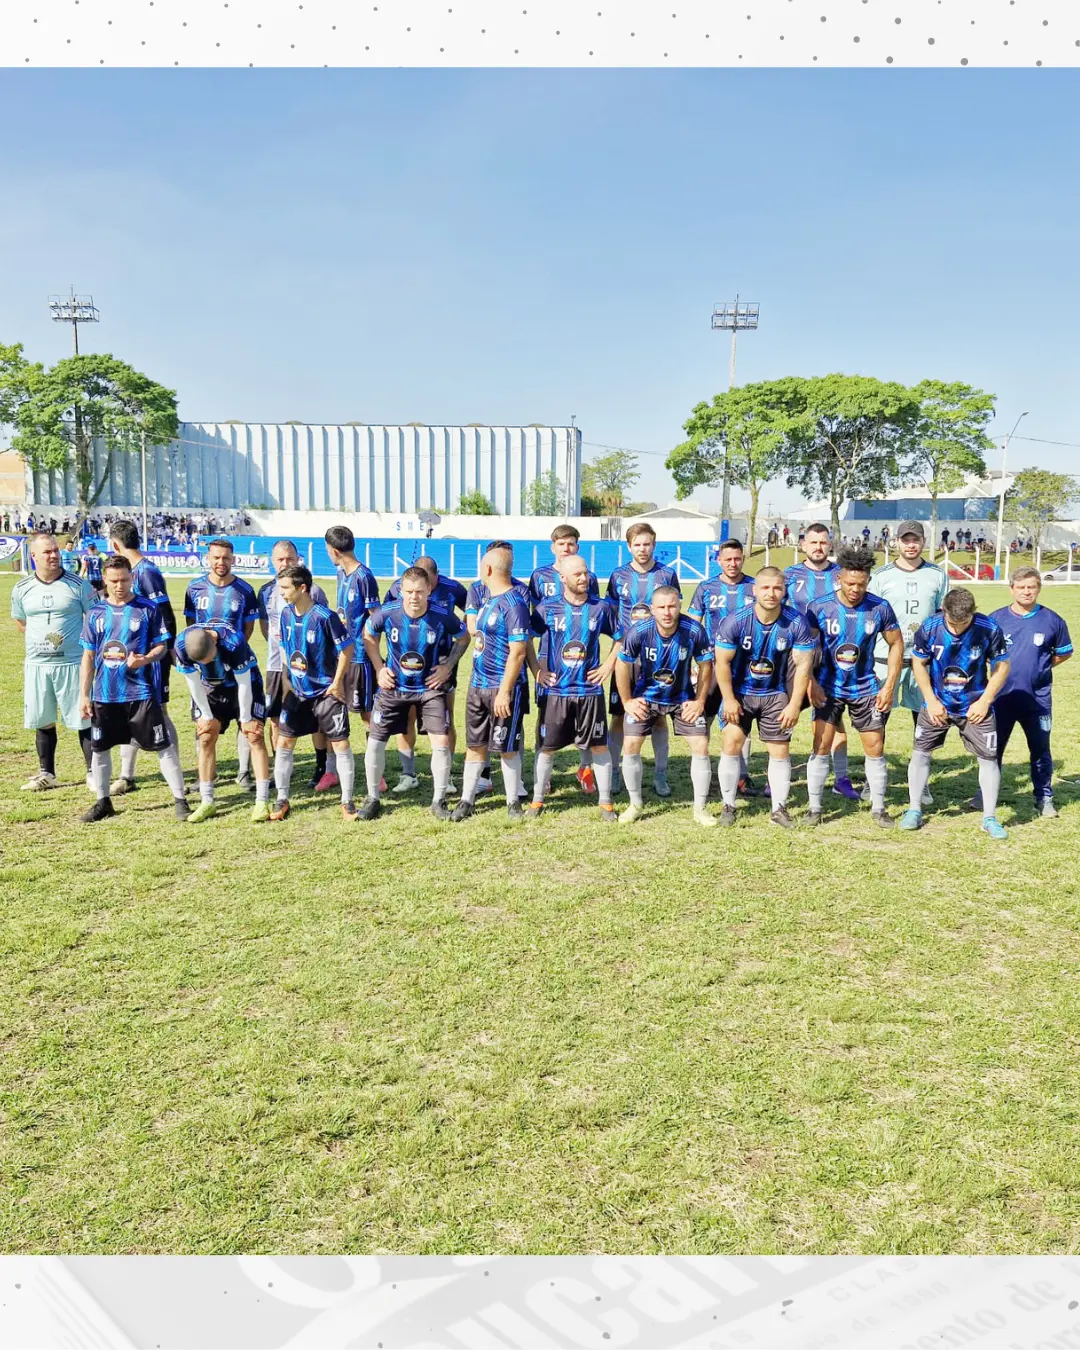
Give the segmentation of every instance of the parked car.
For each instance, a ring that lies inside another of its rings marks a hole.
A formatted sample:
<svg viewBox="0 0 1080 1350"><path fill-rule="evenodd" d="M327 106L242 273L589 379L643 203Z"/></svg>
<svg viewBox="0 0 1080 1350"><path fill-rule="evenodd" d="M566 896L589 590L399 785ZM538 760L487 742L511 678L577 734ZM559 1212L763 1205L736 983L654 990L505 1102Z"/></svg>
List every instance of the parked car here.
<svg viewBox="0 0 1080 1350"><path fill-rule="evenodd" d="M992 580L994 576L994 570L993 566L983 563L978 564L978 577L973 576L974 564L966 568L950 562L947 569L950 580Z"/></svg>
<svg viewBox="0 0 1080 1350"><path fill-rule="evenodd" d="M1074 559L1071 572L1067 563L1058 566L1052 569L1042 571L1041 575L1043 582L1066 582L1071 581L1075 583L1080 582L1080 560Z"/></svg>

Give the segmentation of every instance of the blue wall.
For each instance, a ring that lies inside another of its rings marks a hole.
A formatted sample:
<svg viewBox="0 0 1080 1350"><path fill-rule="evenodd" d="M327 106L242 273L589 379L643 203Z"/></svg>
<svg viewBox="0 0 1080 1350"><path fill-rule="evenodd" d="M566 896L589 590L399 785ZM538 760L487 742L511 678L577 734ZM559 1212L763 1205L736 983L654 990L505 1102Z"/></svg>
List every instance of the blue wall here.
<svg viewBox="0 0 1080 1350"><path fill-rule="evenodd" d="M932 517L932 503L926 498L867 502L853 502L845 519L854 520L889 521L910 519L928 522ZM937 516L940 522L961 521L985 521L997 518L997 498L939 499Z"/></svg>

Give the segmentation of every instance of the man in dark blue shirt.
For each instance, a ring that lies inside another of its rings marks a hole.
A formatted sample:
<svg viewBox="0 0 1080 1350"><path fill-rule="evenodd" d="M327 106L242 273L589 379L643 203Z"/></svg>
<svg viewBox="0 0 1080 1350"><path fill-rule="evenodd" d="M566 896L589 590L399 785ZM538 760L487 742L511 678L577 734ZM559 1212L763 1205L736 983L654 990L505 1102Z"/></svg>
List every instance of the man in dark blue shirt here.
<svg viewBox="0 0 1080 1350"><path fill-rule="evenodd" d="M611 602L589 599L590 573L583 557L571 555L562 561L563 596L542 600L533 612L533 631L540 636L539 654L529 651L528 659L536 681L538 712L538 737L533 802L527 813L532 819L541 816L550 788L555 752L572 744L591 751L602 821L609 824L616 821L612 792L612 765L608 745L603 681L612 673L621 646L617 639L605 660L600 659L600 635L614 636L618 620Z"/></svg>
<svg viewBox="0 0 1080 1350"><path fill-rule="evenodd" d="M298 564L283 570L278 579L285 604L280 616L280 639L284 672L288 685L279 717L279 736L274 768L277 799L268 819L282 821L290 812L289 796L296 738L318 732L326 736L335 754L343 818L355 821L357 812L353 799L355 764L349 738L346 680L352 660L353 639L336 613L313 602L311 595L313 580L308 568Z"/></svg>
<svg viewBox="0 0 1080 1350"><path fill-rule="evenodd" d="M81 712L91 723L91 774L97 801L80 819L91 823L116 815L110 793L112 747L134 741L143 748L158 752L160 771L174 793L176 818L185 820L189 813L184 797L184 777L176 747L170 743L163 717L153 667L168 651L172 641L158 608L133 592L129 560L116 555L107 559L102 569L107 593L87 613L82 631Z"/></svg>
<svg viewBox="0 0 1080 1350"><path fill-rule="evenodd" d="M1050 743L1053 670L1072 656L1073 647L1067 625L1060 615L1038 603L1042 584L1039 572L1033 567L1021 567L1009 579L1013 603L990 614L1006 636L1009 675L993 705L997 729L997 758L1000 765L1013 730L1018 723L1028 743L1035 807L1044 818L1057 817L1052 794L1053 763Z"/></svg>
<svg viewBox="0 0 1080 1350"><path fill-rule="evenodd" d="M804 822L814 827L822 822L822 802L832 744L845 712L849 713L853 727L859 732L864 751L864 764L871 797L871 818L884 829L896 823L886 810L887 764L884 754L885 726L902 666L904 644L901 629L890 603L868 592L869 577L875 561L873 551L857 544L839 550L836 592L809 604L805 615L818 634L821 660L811 683L810 696L813 706L813 751L807 764L809 810ZM874 650L880 636L888 643L887 665L883 681L875 671Z"/></svg>
<svg viewBox="0 0 1080 1350"><path fill-rule="evenodd" d="M104 590L104 584L102 576L102 568L103 558L94 542L90 542L83 553L82 562L86 578L97 593L101 594Z"/></svg>
<svg viewBox="0 0 1080 1350"><path fill-rule="evenodd" d="M983 817L982 828L992 839L1007 839L1007 833L996 817L1001 771L997 756L997 732L993 703L1010 674L1005 637L997 622L977 612L973 593L960 587L944 597L942 610L925 621L915 635L912 648L912 671L925 701L916 723L914 745L908 773L909 808L900 822L902 830L916 830L921 827L923 793L930 776L931 752L943 744L951 725L956 725L966 748L977 757Z"/></svg>
<svg viewBox="0 0 1080 1350"><path fill-rule="evenodd" d="M779 569L768 565L759 571L754 582L754 602L721 620L715 638L717 683L722 697L723 745L718 774L724 804L719 824L732 827L736 822L736 799L742 764L742 747L754 721L758 721L758 733L769 752L769 781L773 823L786 828L794 825L786 806L791 784L790 738L802 710L812 672L816 643L814 632L805 616L783 604L784 578Z"/></svg>
<svg viewBox="0 0 1080 1350"><path fill-rule="evenodd" d="M375 691L374 672L363 649L363 626L369 613L379 605L378 582L371 570L356 557L356 539L349 526L331 526L323 535L328 555L336 570L336 612L353 644L351 659L345 682L345 702L350 714L359 716L365 725L369 726ZM326 738L321 732L312 736L316 760L316 771L322 770L312 789L321 793L340 785L334 772L326 766Z"/></svg>
<svg viewBox="0 0 1080 1350"><path fill-rule="evenodd" d="M427 571L414 565L404 572L399 585L400 599L383 605L370 614L363 629L366 654L374 669L378 686L371 718L365 762L367 796L358 811L359 820L372 820L381 810L380 798L388 737L402 733L422 712L422 725L430 740L434 793L430 812L438 819L449 819L451 814L446 805L452 762L450 739L451 713L447 692L459 661L471 640L468 632L454 614L432 610L428 604L432 586ZM379 639L386 639L386 657L384 662Z"/></svg>
<svg viewBox="0 0 1080 1350"><path fill-rule="evenodd" d="M708 726L704 714L704 702L712 677L713 650L704 629L696 621L680 614L681 590L672 584L653 589L649 618L633 624L622 634L623 646L616 665L616 677L624 719L624 778L631 805L619 815L619 823L634 823L643 812L641 745L658 720L673 719L676 733L687 739L691 752L691 777L694 793L694 823L714 827L718 820L707 811L711 774L708 751Z"/></svg>

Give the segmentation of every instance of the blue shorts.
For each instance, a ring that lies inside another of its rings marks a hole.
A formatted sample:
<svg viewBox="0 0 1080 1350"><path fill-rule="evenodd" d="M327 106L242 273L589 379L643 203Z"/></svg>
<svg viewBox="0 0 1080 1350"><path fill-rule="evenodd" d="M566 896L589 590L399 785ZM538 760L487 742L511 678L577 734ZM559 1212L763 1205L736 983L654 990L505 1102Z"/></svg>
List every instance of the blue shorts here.
<svg viewBox="0 0 1080 1350"><path fill-rule="evenodd" d="M34 730L54 725L59 719L70 730L86 730L90 725L90 719L82 717L79 710L80 698L80 664L72 663L49 664L27 661L24 665L24 728Z"/></svg>

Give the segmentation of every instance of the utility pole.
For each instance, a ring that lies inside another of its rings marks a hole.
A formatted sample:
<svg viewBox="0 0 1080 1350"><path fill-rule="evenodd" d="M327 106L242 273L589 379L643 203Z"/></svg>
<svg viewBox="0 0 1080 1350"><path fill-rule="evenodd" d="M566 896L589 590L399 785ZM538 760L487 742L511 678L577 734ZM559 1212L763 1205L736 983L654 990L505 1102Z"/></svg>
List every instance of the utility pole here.
<svg viewBox="0 0 1080 1350"><path fill-rule="evenodd" d="M142 542L144 549L147 545L148 540L147 523L147 493L146 470L146 430L140 430L141 452L141 491L142 513Z"/></svg>
<svg viewBox="0 0 1080 1350"><path fill-rule="evenodd" d="M1023 412L1018 418L1010 432L1005 436L1003 446L1001 476L999 487L999 498L996 549L995 564L995 575L1000 577L1002 553L1004 504L1005 496L1005 478L1008 448L1011 439L1015 433L1020 423L1029 413Z"/></svg>
<svg viewBox="0 0 1080 1350"><path fill-rule="evenodd" d="M79 354L78 341L78 323L100 322L100 316L91 296L77 296L72 285L67 296L52 295L49 300L49 307L54 321L70 323L72 327L73 339L73 354L76 358ZM78 465L79 448L82 444L83 430L81 410L77 402L74 409L74 434L76 450L76 462Z"/></svg>
<svg viewBox="0 0 1080 1350"><path fill-rule="evenodd" d="M571 485L577 445L576 440L576 415L570 415L570 428L567 443L566 472L565 499L565 514L568 519L571 515L572 491Z"/></svg>
<svg viewBox="0 0 1080 1350"><path fill-rule="evenodd" d="M729 378L729 391L735 387L737 331L757 330L759 319L759 305L740 301L737 294L733 303L725 302L714 306L711 324L713 331L731 331L731 348ZM727 539L730 511L730 450L725 440L721 514L721 539Z"/></svg>

